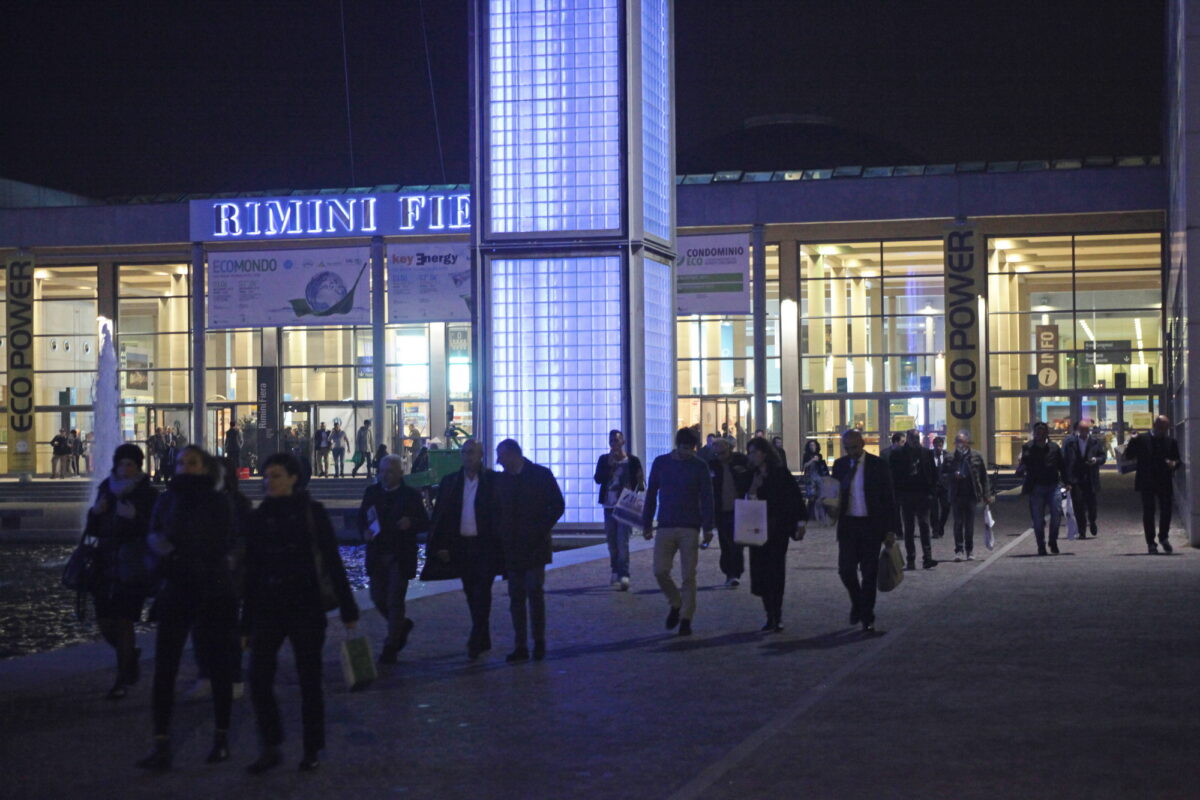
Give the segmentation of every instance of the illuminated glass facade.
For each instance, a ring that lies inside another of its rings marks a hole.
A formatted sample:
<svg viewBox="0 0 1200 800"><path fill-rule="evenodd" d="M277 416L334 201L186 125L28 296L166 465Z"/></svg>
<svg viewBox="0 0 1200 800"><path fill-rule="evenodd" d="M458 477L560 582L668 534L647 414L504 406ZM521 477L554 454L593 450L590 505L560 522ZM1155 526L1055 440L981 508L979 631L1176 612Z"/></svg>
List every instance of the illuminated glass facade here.
<svg viewBox="0 0 1200 800"><path fill-rule="evenodd" d="M673 320L672 306L673 288L671 284L671 266L647 257L643 262L645 412L645 455L647 463L658 455L670 451L673 446L672 406L674 399L672 372L675 368L671 336Z"/></svg>
<svg viewBox="0 0 1200 800"><path fill-rule="evenodd" d="M641 85L643 199L643 222L646 233L667 241L673 237L671 213L673 181L673 163L671 150L670 11L668 0L642 0L641 33L642 78Z"/></svg>
<svg viewBox="0 0 1200 800"><path fill-rule="evenodd" d="M621 259L617 256L499 259L491 261L492 367L493 439L515 438L528 458L553 470L566 500L565 522L602 522L602 509L596 504L593 474L598 444L605 441L609 430L622 427L621 374Z"/></svg>
<svg viewBox="0 0 1200 800"><path fill-rule="evenodd" d="M486 73L488 143L486 149L488 196L486 220L491 234L617 230L621 224L621 202L619 24L619 0L489 0L488 5L488 53Z"/></svg>

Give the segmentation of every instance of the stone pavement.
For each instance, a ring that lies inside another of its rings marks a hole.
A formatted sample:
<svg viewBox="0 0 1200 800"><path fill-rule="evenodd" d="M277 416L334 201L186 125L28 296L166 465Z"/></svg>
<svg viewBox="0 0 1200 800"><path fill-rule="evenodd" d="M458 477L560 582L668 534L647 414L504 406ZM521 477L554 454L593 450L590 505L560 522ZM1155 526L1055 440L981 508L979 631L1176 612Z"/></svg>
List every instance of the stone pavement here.
<svg viewBox="0 0 1200 800"><path fill-rule="evenodd" d="M1022 499L1003 497L997 507L999 542L992 558L910 573L897 591L880 597L878 636L865 638L846 625L847 602L837 577L832 530L816 529L791 550L783 634L761 634L761 603L742 588L723 588L715 549L701 554L701 590L694 637L680 638L664 631L665 604L652 581L649 550L635 552L633 592L610 590L606 557L558 568L547 575L550 656L542 664L504 665L510 639L503 586L496 586L492 653L475 665L465 661L466 609L460 591L433 592L409 606L417 626L400 662L364 693L344 690L332 643L325 651L329 746L318 774L298 775L298 694L290 662L281 667L281 695L288 734L286 769L253 779L241 769L257 751L248 701L235 706L232 763L204 766L212 715L207 703L180 704L175 718L176 770L165 776L145 776L131 766L149 745L148 661L142 683L120 704L99 699L112 677L109 657L87 646L0 664L0 797L119 798L163 797L428 798L1200 798L1200 694L1195 690L1200 638L1194 612L1200 591L1200 556L1175 535L1175 556L1146 557L1138 510L1126 478L1111 477L1104 497L1100 539L1064 543L1059 557L1037 558ZM377 641L383 628L372 611L365 627ZM935 541L935 556L951 557L949 538Z"/></svg>

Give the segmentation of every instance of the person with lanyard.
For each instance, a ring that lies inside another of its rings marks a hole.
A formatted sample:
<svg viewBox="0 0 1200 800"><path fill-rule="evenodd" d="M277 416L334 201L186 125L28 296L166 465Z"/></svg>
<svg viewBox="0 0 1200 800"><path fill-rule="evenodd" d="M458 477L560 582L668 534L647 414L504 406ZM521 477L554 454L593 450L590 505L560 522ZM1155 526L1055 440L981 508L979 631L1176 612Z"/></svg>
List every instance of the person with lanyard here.
<svg viewBox="0 0 1200 800"><path fill-rule="evenodd" d="M1062 471L1062 454L1059 445L1049 439L1049 428L1046 422L1038 421L1033 425L1033 439L1024 443L1017 472L1023 479L1022 494L1029 496L1029 508L1039 556L1047 556L1047 544L1051 553L1057 555L1059 551L1057 543L1062 513L1059 493ZM1049 541L1046 540L1046 521L1047 506L1050 517Z"/></svg>
<svg viewBox="0 0 1200 800"><path fill-rule="evenodd" d="M881 458L865 452L862 431L850 429L843 434L842 441L844 455L836 460L831 474L840 484L839 516L837 526L839 576L847 590L851 601L850 625L861 624L864 634L873 634L875 630L875 610L880 546L894 547L900 524L890 470Z"/></svg>
<svg viewBox="0 0 1200 800"><path fill-rule="evenodd" d="M970 434L962 430L956 437L956 449L954 455L947 463L945 470L949 478L949 505L953 508L954 521L955 561L961 561L964 555L968 561L974 560L973 551L973 531L976 512L979 501L989 505L994 501L983 457L979 452L970 448Z"/></svg>
<svg viewBox="0 0 1200 800"><path fill-rule="evenodd" d="M1140 434L1131 441L1126 452L1126 457L1136 460L1135 490L1140 494L1143 512L1143 526L1148 552L1157 555L1160 545L1163 552L1169 554L1174 551L1168 540L1173 508L1173 489L1174 475L1181 462L1178 442L1170 435L1171 423L1168 417L1161 415L1154 420L1151 432ZM1158 513L1158 543L1155 542L1155 517L1156 505Z"/></svg>
<svg viewBox="0 0 1200 800"><path fill-rule="evenodd" d="M600 486L598 502L603 506L606 537L610 556L611 576L610 585L619 585L620 591L627 591L630 586L629 555L629 544L632 528L614 517L614 509L624 490L641 491L645 489L644 472L640 460L626 452L623 431L613 429L609 434L610 451L599 457L594 474L594 481Z"/></svg>

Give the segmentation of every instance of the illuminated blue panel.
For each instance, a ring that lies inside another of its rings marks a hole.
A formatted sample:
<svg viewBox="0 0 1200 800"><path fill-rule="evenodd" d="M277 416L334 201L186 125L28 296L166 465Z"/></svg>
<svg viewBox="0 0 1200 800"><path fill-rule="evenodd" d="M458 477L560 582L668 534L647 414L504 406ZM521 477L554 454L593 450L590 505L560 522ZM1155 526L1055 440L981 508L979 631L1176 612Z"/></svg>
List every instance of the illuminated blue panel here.
<svg viewBox="0 0 1200 800"><path fill-rule="evenodd" d="M486 154L490 234L612 230L620 228L621 159L618 151L621 137L618 0L490 0L489 14L487 123L489 127Z"/></svg>
<svg viewBox="0 0 1200 800"><path fill-rule="evenodd" d="M673 423L672 406L674 399L672 383L672 372L676 367L672 343L673 307L671 300L671 269L669 265L650 258L645 258L643 267L644 309L644 345L646 464L657 456L670 451L673 445Z"/></svg>
<svg viewBox="0 0 1200 800"><path fill-rule="evenodd" d="M670 49L668 0L642 0L641 36L642 78L643 204L645 232L671 242L671 193L673 189L673 167L670 156L670 136L671 122L669 53Z"/></svg>
<svg viewBox="0 0 1200 800"><path fill-rule="evenodd" d="M552 469L567 500L563 522L602 522L602 510L597 504L593 477L596 455L606 447L608 430L622 427L620 256L497 259L491 262L493 445L510 436L520 443L527 457Z"/></svg>

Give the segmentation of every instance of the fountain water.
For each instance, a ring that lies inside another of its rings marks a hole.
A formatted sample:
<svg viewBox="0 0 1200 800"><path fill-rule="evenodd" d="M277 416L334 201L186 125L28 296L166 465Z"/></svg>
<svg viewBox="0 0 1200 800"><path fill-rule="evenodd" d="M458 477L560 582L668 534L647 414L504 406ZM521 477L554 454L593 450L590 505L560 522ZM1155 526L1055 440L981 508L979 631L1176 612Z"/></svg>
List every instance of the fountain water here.
<svg viewBox="0 0 1200 800"><path fill-rule="evenodd" d="M97 374L93 387L93 417L94 439L91 450L93 470L92 486L94 498L99 485L110 473L112 454L121 442L121 435L118 416L119 398L116 355L112 340L111 321L103 317L99 317L99 345Z"/></svg>

